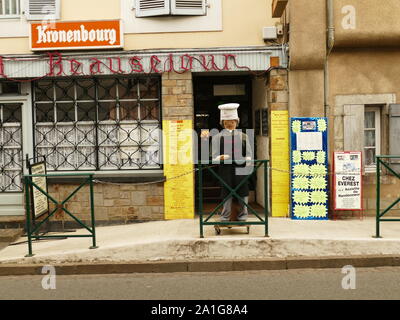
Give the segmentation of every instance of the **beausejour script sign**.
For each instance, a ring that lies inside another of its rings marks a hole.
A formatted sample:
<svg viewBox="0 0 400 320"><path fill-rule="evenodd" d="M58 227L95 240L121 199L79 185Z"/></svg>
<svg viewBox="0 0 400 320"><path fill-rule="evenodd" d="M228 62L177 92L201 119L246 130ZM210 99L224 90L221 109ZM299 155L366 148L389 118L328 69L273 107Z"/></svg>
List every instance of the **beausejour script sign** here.
<svg viewBox="0 0 400 320"><path fill-rule="evenodd" d="M70 54L53 51L40 55L34 55L18 57L10 56L0 56L0 79L18 80L22 78L29 79L41 79L46 77L112 75L117 74L123 75L142 74L159 74L173 72L179 73L192 72L246 71L258 74L264 74L270 67L270 58L274 56L282 56L282 50L274 48L253 49L249 48L243 50L232 50L218 49L211 51L193 50L183 51L175 50L171 52L165 51L150 51L146 50L138 51L125 51L118 53L107 51L103 53L89 54ZM68 38L68 32L64 35Z"/></svg>

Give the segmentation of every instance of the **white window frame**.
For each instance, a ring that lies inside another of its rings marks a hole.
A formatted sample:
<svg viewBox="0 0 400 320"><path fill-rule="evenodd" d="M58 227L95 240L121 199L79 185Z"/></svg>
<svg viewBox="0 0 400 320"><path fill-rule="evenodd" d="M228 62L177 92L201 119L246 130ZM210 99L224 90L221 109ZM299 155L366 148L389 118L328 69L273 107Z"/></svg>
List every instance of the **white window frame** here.
<svg viewBox="0 0 400 320"><path fill-rule="evenodd" d="M364 130L363 135L364 133L363 142L363 155L366 161L366 149L371 149L375 148L375 155L380 155L381 151L381 135L382 137L381 128L381 114L382 108L379 106L371 106L367 105L365 106L364 107L364 114L367 112L374 112L375 114L375 128L365 128L365 123L364 126ZM367 131L371 131L374 130L375 132L375 147L370 147L365 145L365 132ZM376 164L370 165L365 164L365 171L368 172L375 172L376 170Z"/></svg>
<svg viewBox="0 0 400 320"><path fill-rule="evenodd" d="M17 13L15 14L5 14L5 5L7 1L8 3L9 1L10 5L14 2L14 0L3 0L2 6L2 10L3 14L0 14L0 19L17 19L21 17L21 0L15 0L15 3L17 8Z"/></svg>

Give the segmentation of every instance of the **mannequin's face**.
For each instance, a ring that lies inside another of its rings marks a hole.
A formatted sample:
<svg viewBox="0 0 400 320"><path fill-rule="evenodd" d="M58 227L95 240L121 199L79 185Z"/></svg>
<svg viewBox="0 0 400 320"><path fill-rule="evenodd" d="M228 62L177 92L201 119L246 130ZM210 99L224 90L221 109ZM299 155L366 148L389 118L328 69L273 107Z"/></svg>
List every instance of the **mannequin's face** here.
<svg viewBox="0 0 400 320"><path fill-rule="evenodd" d="M223 123L225 129L231 130L235 130L237 126L237 120L224 120Z"/></svg>

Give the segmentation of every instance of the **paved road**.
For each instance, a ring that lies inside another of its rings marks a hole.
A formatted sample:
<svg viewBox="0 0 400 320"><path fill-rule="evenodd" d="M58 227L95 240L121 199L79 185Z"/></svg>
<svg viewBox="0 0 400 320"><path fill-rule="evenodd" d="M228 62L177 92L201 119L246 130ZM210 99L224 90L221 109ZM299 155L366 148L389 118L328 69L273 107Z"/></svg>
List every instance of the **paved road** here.
<svg viewBox="0 0 400 320"><path fill-rule="evenodd" d="M345 275L341 273L341 269L264 271L204 273L137 274L122 275L56 276L56 290L43 290L42 285L42 276L0 277L0 299L126 299L155 300L180 299L187 300L210 299L238 299L242 300L251 299L261 300L280 299L400 299L400 268L388 267L384 268L361 268L356 270L356 290L343 290L342 285L342 280Z"/></svg>

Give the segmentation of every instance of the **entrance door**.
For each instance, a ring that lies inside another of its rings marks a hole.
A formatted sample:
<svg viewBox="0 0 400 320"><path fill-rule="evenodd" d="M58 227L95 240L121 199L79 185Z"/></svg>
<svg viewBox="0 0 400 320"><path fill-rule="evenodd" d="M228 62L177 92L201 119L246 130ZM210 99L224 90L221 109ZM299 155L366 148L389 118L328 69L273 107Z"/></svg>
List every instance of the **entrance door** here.
<svg viewBox="0 0 400 320"><path fill-rule="evenodd" d="M23 159L24 134L26 139L28 133L23 131L23 110L26 110L26 98L16 98L0 96L0 185L0 215L24 215L23 200L23 174L24 170Z"/></svg>
<svg viewBox="0 0 400 320"><path fill-rule="evenodd" d="M240 120L239 129L243 130L252 128L252 115L251 100L252 94L251 81L251 77L247 76L215 76L213 77L203 76L194 77L194 90L195 112L195 129L199 137L201 130L207 129L216 129L221 130L219 105L227 103L240 103L238 111ZM221 187L219 181L207 171L204 171L203 192L204 201L208 203L221 201ZM196 188L196 195L199 193ZM202 146L199 140L199 146Z"/></svg>

